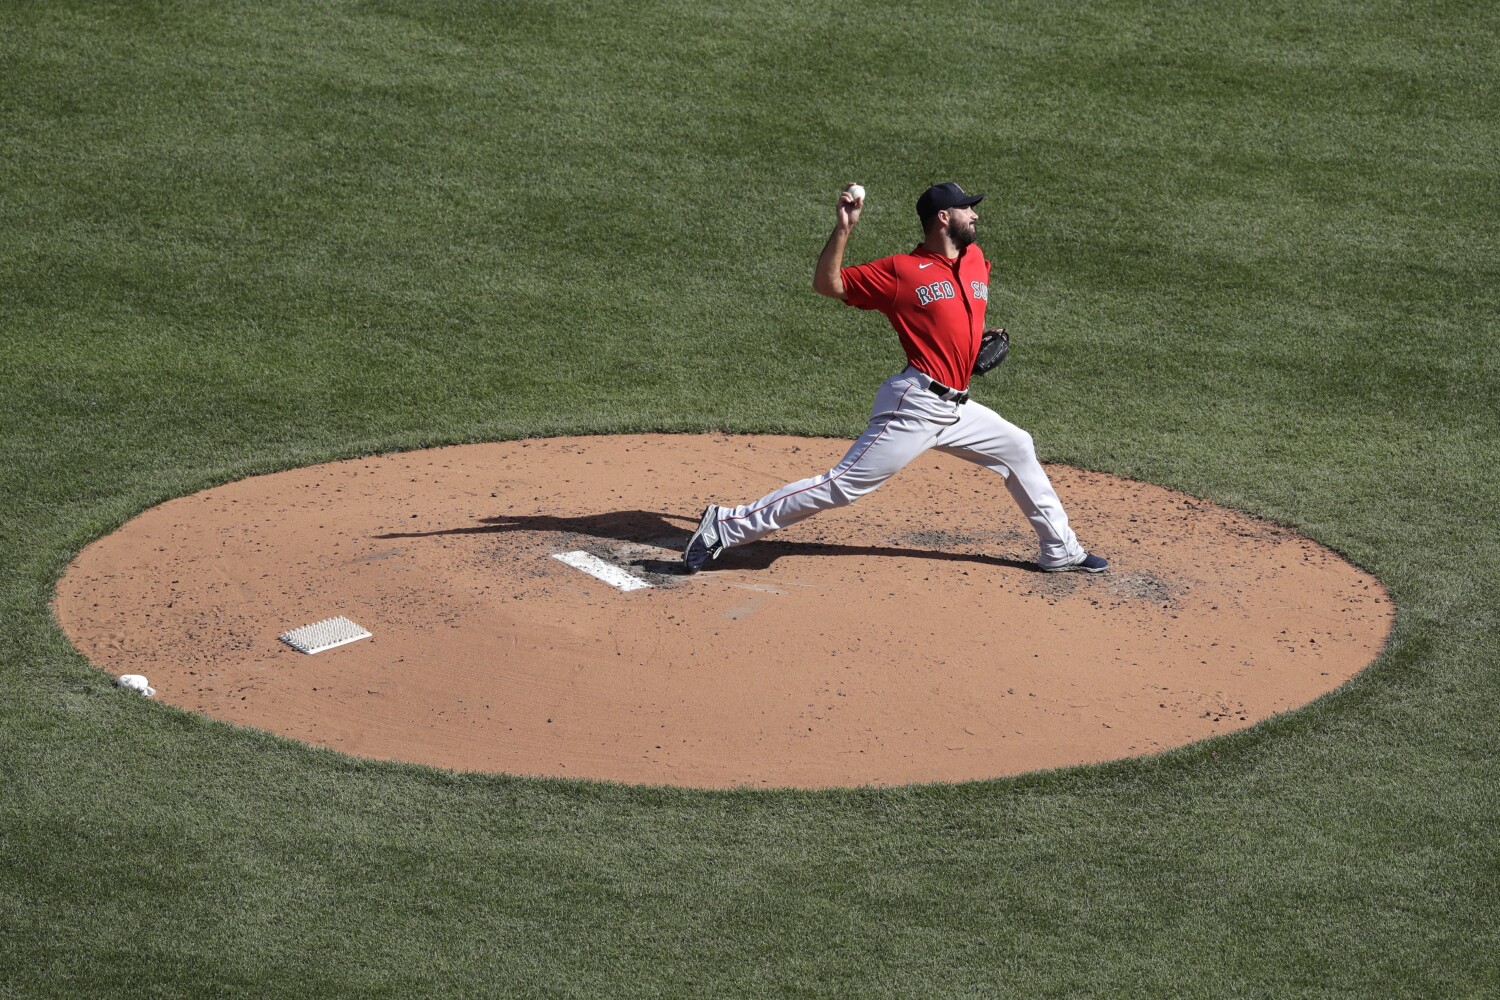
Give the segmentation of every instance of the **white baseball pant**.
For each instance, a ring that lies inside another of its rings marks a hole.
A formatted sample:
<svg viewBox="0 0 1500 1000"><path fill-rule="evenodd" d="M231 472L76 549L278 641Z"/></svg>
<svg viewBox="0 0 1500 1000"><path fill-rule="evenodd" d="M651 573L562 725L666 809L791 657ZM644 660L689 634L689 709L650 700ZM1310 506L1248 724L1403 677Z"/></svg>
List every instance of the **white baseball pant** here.
<svg viewBox="0 0 1500 1000"><path fill-rule="evenodd" d="M726 547L747 543L827 509L844 506L873 491L929 448L939 448L1001 474L1014 500L1030 522L1040 541L1040 567L1071 566L1086 555L1075 537L1059 499L1035 453L1032 435L975 401L960 404L946 400L926 388L932 380L911 366L884 381L876 395L869 425L836 467L820 475L789 484L753 502L736 508L721 507L715 530Z"/></svg>

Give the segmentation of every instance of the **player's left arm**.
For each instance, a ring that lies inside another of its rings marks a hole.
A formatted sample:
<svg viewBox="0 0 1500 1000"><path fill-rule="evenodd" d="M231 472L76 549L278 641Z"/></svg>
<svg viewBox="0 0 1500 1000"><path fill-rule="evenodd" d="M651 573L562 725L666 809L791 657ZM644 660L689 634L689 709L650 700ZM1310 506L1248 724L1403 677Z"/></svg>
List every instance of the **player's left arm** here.
<svg viewBox="0 0 1500 1000"><path fill-rule="evenodd" d="M1004 328L990 325L983 330L978 351L972 369L972 375L982 375L1004 362L1008 356L1010 344L1009 334ZM985 288L984 314L988 322L988 297L993 270L992 263L986 259L985 264L986 283Z"/></svg>

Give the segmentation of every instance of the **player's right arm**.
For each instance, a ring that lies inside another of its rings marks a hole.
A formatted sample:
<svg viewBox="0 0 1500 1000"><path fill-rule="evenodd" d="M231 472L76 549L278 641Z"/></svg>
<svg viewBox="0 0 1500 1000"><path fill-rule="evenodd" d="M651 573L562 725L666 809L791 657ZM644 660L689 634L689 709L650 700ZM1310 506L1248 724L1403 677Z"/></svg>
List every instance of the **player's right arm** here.
<svg viewBox="0 0 1500 1000"><path fill-rule="evenodd" d="M813 283L814 290L822 295L847 301L847 293L840 273L850 233L857 222L863 205L863 199L856 200L846 190L841 192L836 207L836 224L817 262Z"/></svg>

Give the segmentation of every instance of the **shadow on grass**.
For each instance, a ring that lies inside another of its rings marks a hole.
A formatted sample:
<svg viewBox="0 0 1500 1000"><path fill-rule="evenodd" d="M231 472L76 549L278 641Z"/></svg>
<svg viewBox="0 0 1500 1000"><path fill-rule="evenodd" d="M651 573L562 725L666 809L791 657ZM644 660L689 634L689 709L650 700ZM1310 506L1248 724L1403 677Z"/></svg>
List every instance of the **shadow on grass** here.
<svg viewBox="0 0 1500 1000"><path fill-rule="evenodd" d="M546 515L507 515L485 518L475 524L433 531L388 533L374 536L383 540L470 534L492 534L519 531L566 533L605 540L677 549L683 548L697 524L697 515L688 517L641 510L630 510L569 517ZM862 557L916 558L1042 572L1034 562L989 555L904 547L762 540L723 552L719 559L705 567L705 573L718 569L766 569L780 557L794 555L821 555L835 557ZM632 563L652 573L683 574L679 561L643 558Z"/></svg>

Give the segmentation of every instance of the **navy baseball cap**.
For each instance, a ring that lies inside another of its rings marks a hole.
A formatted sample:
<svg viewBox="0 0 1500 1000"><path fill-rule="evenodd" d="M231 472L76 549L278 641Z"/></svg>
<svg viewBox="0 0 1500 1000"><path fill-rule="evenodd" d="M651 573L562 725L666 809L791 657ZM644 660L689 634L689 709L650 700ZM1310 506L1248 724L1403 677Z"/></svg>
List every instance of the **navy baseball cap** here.
<svg viewBox="0 0 1500 1000"><path fill-rule="evenodd" d="M916 205L919 218L930 218L941 210L958 207L970 207L983 200L984 194L972 195L966 193L957 183L945 182L930 186L919 198Z"/></svg>

